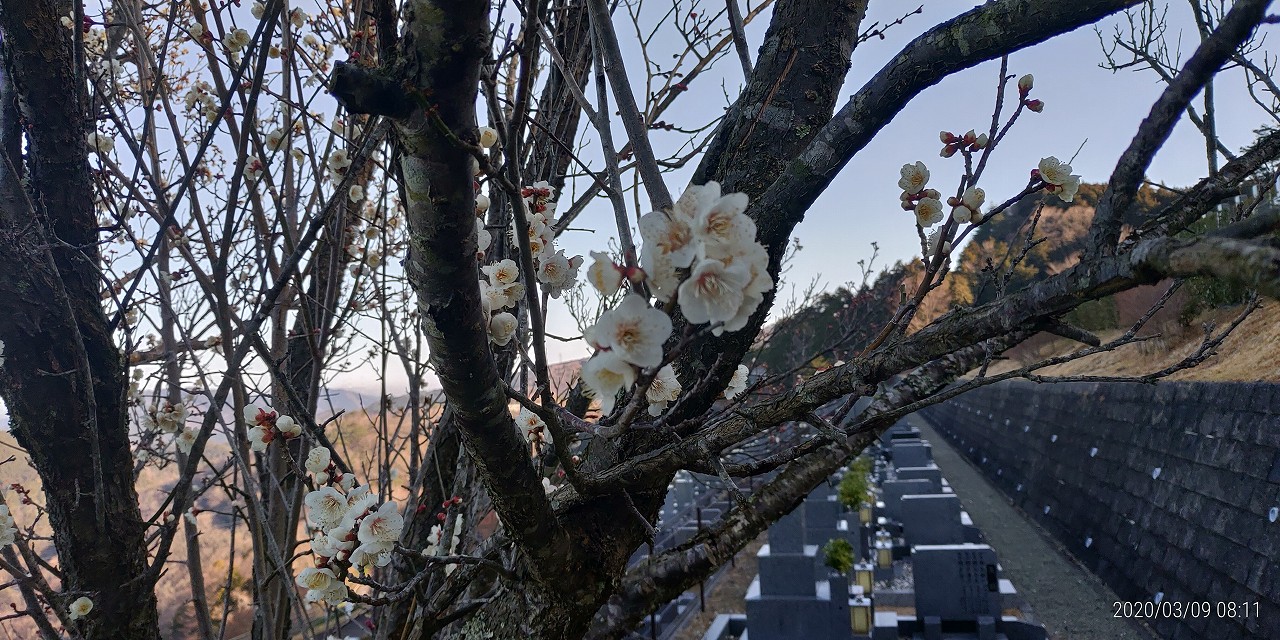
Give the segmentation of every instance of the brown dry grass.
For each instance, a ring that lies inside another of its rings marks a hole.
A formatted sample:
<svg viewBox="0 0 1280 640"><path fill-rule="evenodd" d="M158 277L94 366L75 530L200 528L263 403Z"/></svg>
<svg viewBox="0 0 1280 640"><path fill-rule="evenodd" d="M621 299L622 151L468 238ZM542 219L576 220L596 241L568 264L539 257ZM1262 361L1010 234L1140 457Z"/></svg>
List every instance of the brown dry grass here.
<svg viewBox="0 0 1280 640"><path fill-rule="evenodd" d="M1095 375L1138 376L1160 370L1177 362L1197 349L1203 337L1203 324L1212 323L1220 332L1240 314L1239 307L1209 311L1203 314L1189 327L1181 327L1175 322L1165 322L1159 328L1159 337L1039 370L1038 374L1049 376ZM1174 373L1168 380L1231 381L1280 381L1280 330L1280 304L1268 302L1250 315L1205 362L1196 367ZM989 370L989 374L1009 371L1046 357L1066 354L1080 348L1079 344L1060 338L1054 338L1036 347L1019 352L1015 357L995 363ZM1100 332L1100 337L1105 341L1119 336L1122 331Z"/></svg>

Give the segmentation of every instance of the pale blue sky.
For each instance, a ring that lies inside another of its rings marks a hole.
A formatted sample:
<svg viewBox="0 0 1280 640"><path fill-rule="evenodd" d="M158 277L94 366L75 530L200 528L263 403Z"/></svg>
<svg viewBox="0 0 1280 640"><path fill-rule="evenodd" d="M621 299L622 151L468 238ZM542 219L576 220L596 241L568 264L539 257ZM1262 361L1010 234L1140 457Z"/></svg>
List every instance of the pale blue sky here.
<svg viewBox="0 0 1280 640"><path fill-rule="evenodd" d="M870 242L880 243L880 266L912 257L919 249L912 216L898 207L898 172L902 164L922 159L932 170L931 186L950 192L961 174L961 159L940 159L938 131L984 130L989 125L999 61L993 61L954 76L920 94L870 145L854 158L809 212L794 234L805 248L794 261L779 297L784 298L816 277L832 288L857 276L856 261L870 256ZM1098 67L1103 57L1096 33L1088 26L1011 56L1010 74L1034 73L1036 79L1034 95L1047 103L1042 114L1025 113L993 157L982 184L990 202L1004 200L1025 185L1029 172L1043 156L1071 157L1084 144L1072 167L1088 182L1104 182L1163 86L1150 71L1113 73ZM940 22L979 4L972 1L924 0L912 2L872 2L866 24L891 21L922 3L925 11L889 31L885 40L873 39L861 45L854 56L841 104L910 40ZM1183 187L1206 175L1203 139L1185 119L1152 165L1150 179ZM1262 111L1248 99L1241 74L1228 72L1218 83L1218 110L1221 135L1229 148L1237 149L1253 140L1252 130L1267 120ZM681 122L701 122L725 106L719 79L701 78L666 119ZM598 249L611 226L605 201L585 213L581 226L596 227L596 234L567 234L561 244L571 256ZM741 68L732 56L716 67L732 96L742 81ZM585 346L552 342L548 344L549 358L555 361L587 355ZM561 306L553 304L548 327L561 335L574 335L573 325ZM767 21L760 20L749 29L753 60ZM690 171L670 173L668 184L678 194ZM1183 56L1189 55L1195 34L1185 22ZM1107 34L1115 18L1099 23ZM633 83L639 83L639 69L631 69ZM1179 3L1173 13L1187 10Z"/></svg>

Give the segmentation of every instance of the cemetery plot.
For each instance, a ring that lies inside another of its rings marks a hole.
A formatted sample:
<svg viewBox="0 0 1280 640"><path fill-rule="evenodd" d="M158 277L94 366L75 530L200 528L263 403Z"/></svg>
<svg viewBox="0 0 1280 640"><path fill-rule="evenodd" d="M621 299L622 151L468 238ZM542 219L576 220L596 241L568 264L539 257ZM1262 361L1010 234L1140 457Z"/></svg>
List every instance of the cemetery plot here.
<svg viewBox="0 0 1280 640"><path fill-rule="evenodd" d="M1002 577L996 551L983 542L981 532L972 525L932 457L931 447L915 428L898 425L885 434L878 446L869 447L866 459L820 484L795 510L769 528L768 542L758 553L759 571L745 598L745 614L720 615L703 640L896 640L903 638L930 640L1043 640L1047 635L1009 580ZM851 504L847 486L871 487ZM845 474L864 474L866 482L842 484Z"/></svg>

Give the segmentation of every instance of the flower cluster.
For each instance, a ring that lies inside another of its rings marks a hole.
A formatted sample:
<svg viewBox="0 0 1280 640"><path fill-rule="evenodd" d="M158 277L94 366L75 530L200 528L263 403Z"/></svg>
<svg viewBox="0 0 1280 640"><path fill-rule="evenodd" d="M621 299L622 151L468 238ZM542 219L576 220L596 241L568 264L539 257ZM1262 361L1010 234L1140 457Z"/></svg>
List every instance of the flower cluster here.
<svg viewBox="0 0 1280 640"><path fill-rule="evenodd" d="M979 187L967 187L959 199L953 196L948 199L948 204L953 207L951 214L953 219L959 223L978 222L981 218L981 208L985 201L985 191Z"/></svg>
<svg viewBox="0 0 1280 640"><path fill-rule="evenodd" d="M308 590L306 597L308 602L323 601L330 604L340 604L347 596L347 587L342 577L347 569L352 568L362 572L373 566L387 566L404 526L403 518L392 501L377 505L377 498L368 485L354 488L354 476L335 472L327 449L317 448L308 456L306 467L322 486L306 495L304 499L309 520L315 532L310 542L316 566L303 569L296 578L296 583Z"/></svg>
<svg viewBox="0 0 1280 640"><path fill-rule="evenodd" d="M685 318L692 324L710 323L713 335L742 329L774 284L768 272L769 254L756 239L756 223L744 213L749 201L743 193L722 194L719 183L711 182L687 188L670 211L655 211L640 217L640 231L643 241L640 270L616 265L607 254L596 252L587 277L602 295L611 295L621 287L624 280L632 282L646 281L655 297L669 306L677 302ZM589 392L600 400L603 413L611 413L618 393L633 386L644 368L652 372L652 379L645 391L649 414L657 416L679 397L682 388L673 368L664 364L663 346L673 331L669 314L650 306L644 297L631 292L614 308L606 311L583 335L597 353L583 366L581 376Z"/></svg>
<svg viewBox="0 0 1280 640"><path fill-rule="evenodd" d="M1072 169L1071 165L1060 161L1055 157L1051 156L1040 160L1037 169L1033 169L1031 173L1033 179L1043 180L1046 184L1045 188L1047 192L1057 195L1062 200L1069 203L1073 201L1079 189L1081 176L1071 174Z"/></svg>
<svg viewBox="0 0 1280 640"><path fill-rule="evenodd" d="M518 281L520 274L516 261L509 259L505 259L493 264L484 266L480 269L486 278L479 281L482 303L487 313L491 314L488 325L490 341L499 346L506 346L514 335L518 326L517 318L511 313L503 310L507 308L515 308L519 301L525 294L525 285Z"/></svg>
<svg viewBox="0 0 1280 640"><path fill-rule="evenodd" d="M988 133L978 134L972 128L962 136L958 136L952 132L940 131L940 139L944 146L939 155L944 158L949 158L959 151L969 153L981 150L987 147L989 143Z"/></svg>
<svg viewBox="0 0 1280 640"><path fill-rule="evenodd" d="M275 411L255 405L248 405L244 410L243 414L247 424L249 424L248 437L251 450L259 452L264 451L268 444L278 437L287 438L293 438L301 435L302 427L292 417L285 415L280 415Z"/></svg>
<svg viewBox="0 0 1280 640"><path fill-rule="evenodd" d="M915 212L917 223L920 227L927 228L943 220L943 204L940 199L942 195L937 190L925 188L931 176L924 162L918 161L913 164L905 164L901 169L898 185L902 190L900 197L902 209Z"/></svg>
<svg viewBox="0 0 1280 640"><path fill-rule="evenodd" d="M14 520L7 505L0 504L0 547L4 547L14 543L16 539L16 533L17 531Z"/></svg>
<svg viewBox="0 0 1280 640"><path fill-rule="evenodd" d="M718 183L710 182L701 186L690 186L679 198L672 211L652 212L640 217L640 232L644 241L641 259L651 290L660 301L668 302L677 297L685 318L694 324L719 323L711 330L714 335L742 329L773 285L768 269L769 254L756 239L755 222L745 214L749 199L744 193L722 194Z"/></svg>
<svg viewBox="0 0 1280 640"><path fill-rule="evenodd" d="M184 102L187 110L198 110L202 116L211 121L216 120L219 116L220 112L218 99L214 96L214 89L206 81L197 81L185 95Z"/></svg>
<svg viewBox="0 0 1280 640"><path fill-rule="evenodd" d="M555 235L553 215L556 207L554 187L545 181L541 181L521 190L521 195L530 214L528 236L538 282L542 284L544 291L554 298L559 298L564 290L573 286L577 279L579 269L583 262L582 256L567 257L562 250L557 250L554 245Z"/></svg>
<svg viewBox="0 0 1280 640"><path fill-rule="evenodd" d="M1042 112L1044 105L1043 101L1038 99L1030 99L1029 95L1034 85L1034 78L1032 74L1026 74L1019 79L1018 83L1019 97L1025 107L1031 111L1037 113Z"/></svg>
<svg viewBox="0 0 1280 640"><path fill-rule="evenodd" d="M431 528L428 535L429 544L423 552L427 555L450 555L455 553L461 544L461 535L463 527L464 516L461 512L454 516L454 523L447 544L445 542L445 533L442 524L435 524ZM447 510L455 506L461 505L462 501L460 497L455 496L445 501L442 506ZM443 523L448 518L445 512L437 513L437 518ZM446 575L450 574L455 565L450 565L445 569Z"/></svg>

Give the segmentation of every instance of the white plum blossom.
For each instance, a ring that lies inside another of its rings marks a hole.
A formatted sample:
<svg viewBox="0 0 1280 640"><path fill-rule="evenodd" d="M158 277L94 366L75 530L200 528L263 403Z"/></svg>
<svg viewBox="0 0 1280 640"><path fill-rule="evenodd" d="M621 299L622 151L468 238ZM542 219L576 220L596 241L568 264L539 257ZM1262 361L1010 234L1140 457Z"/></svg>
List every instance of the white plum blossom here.
<svg viewBox="0 0 1280 640"><path fill-rule="evenodd" d="M633 366L621 358L613 351L603 351L597 353L584 364L581 371L581 377L591 395L600 401L602 414L607 414L613 411L617 393L633 385L636 378L636 372Z"/></svg>
<svg viewBox="0 0 1280 640"><path fill-rule="evenodd" d="M266 165L257 156L250 156L246 159L244 175L247 181L251 182L255 182L260 179L265 172Z"/></svg>
<svg viewBox="0 0 1280 640"><path fill-rule="evenodd" d="M483 148L488 149L498 142L498 132L493 128L485 126L479 128L479 145Z"/></svg>
<svg viewBox="0 0 1280 640"><path fill-rule="evenodd" d="M594 260L587 272L587 279L602 296L609 296L617 292L622 285L623 277L622 271L613 261L608 253L592 251L590 255Z"/></svg>
<svg viewBox="0 0 1280 640"><path fill-rule="evenodd" d="M391 502L385 502L375 511L366 516L361 522L358 534L359 541L363 543L393 543L400 538L404 522L403 517L398 511L395 504Z"/></svg>
<svg viewBox="0 0 1280 640"><path fill-rule="evenodd" d="M975 212L979 212L982 206L985 202L985 191L979 187L969 187L963 192L961 200L963 205Z"/></svg>
<svg viewBox="0 0 1280 640"><path fill-rule="evenodd" d="M264 452L267 446L274 437L272 432L269 428L261 426L253 426L248 431L248 439L251 450L257 452Z"/></svg>
<svg viewBox="0 0 1280 640"><path fill-rule="evenodd" d="M265 5L261 2L254 2L251 8L251 15L256 19L261 20L265 14Z"/></svg>
<svg viewBox="0 0 1280 640"><path fill-rule="evenodd" d="M659 416L667 407L669 403L678 399L682 389L672 365L668 364L660 369L646 392L646 399L649 403L648 412L651 416Z"/></svg>
<svg viewBox="0 0 1280 640"><path fill-rule="evenodd" d="M645 250L649 251L651 260L661 258L669 261L679 268L686 268L695 256L695 249L692 243L693 238L692 219L687 219L680 215L655 210L640 217L639 228Z"/></svg>
<svg viewBox="0 0 1280 640"><path fill-rule="evenodd" d="M731 400L735 399L745 391L747 386L749 369L745 365L739 364L731 379L729 384L723 393L724 397Z"/></svg>
<svg viewBox="0 0 1280 640"><path fill-rule="evenodd" d="M590 329L592 340L598 348L610 351L625 362L641 367L656 367L661 364L663 355L662 346L672 333L672 323L670 317L661 311L649 306L643 297L635 294L628 294L618 306L603 313L595 324Z"/></svg>
<svg viewBox="0 0 1280 640"><path fill-rule="evenodd" d="M176 404L172 404L167 401L155 411L154 420L156 426L165 431L171 433L176 433L185 425L188 414L188 410L185 404L180 401Z"/></svg>
<svg viewBox="0 0 1280 640"><path fill-rule="evenodd" d="M927 167L922 161L918 161L913 164L904 164L900 171L901 176L897 186L909 194L916 194L923 191L930 177Z"/></svg>
<svg viewBox="0 0 1280 640"><path fill-rule="evenodd" d="M557 250L554 255L541 257L537 271L537 280L544 285L544 291L554 298L559 298L564 289L571 287L578 277L578 270L583 261L581 256L567 258L562 250Z"/></svg>
<svg viewBox="0 0 1280 640"><path fill-rule="evenodd" d="M480 280L479 285L482 300L487 311L495 311L510 307L514 307L525 294L525 289L522 283L517 282L501 286L494 286L484 280Z"/></svg>
<svg viewBox="0 0 1280 640"><path fill-rule="evenodd" d="M114 139L110 136L95 131L91 131L87 136L87 142L91 150L99 154L107 154L114 150Z"/></svg>
<svg viewBox="0 0 1280 640"><path fill-rule="evenodd" d="M918 225L922 227L929 227L941 221L944 217L943 213L942 204L939 200L932 198L924 198L915 204L915 211Z"/></svg>
<svg viewBox="0 0 1280 640"><path fill-rule="evenodd" d="M347 498L333 486L325 486L307 494L304 499L309 517L319 529L330 530L339 524L347 513L349 505Z"/></svg>
<svg viewBox="0 0 1280 640"><path fill-rule="evenodd" d="M293 8L289 14L289 19L292 26L296 29L301 29L309 19L308 14L303 10L299 8Z"/></svg>
<svg viewBox="0 0 1280 640"><path fill-rule="evenodd" d="M475 200L475 212L477 216L482 215L487 212L491 204L490 198L486 195L482 193L477 193Z"/></svg>
<svg viewBox="0 0 1280 640"><path fill-rule="evenodd" d="M974 217L974 212L965 206L957 206L952 209L951 215L954 220L959 223L969 223Z"/></svg>
<svg viewBox="0 0 1280 640"><path fill-rule="evenodd" d="M1072 175L1054 192L1061 200L1068 203L1072 202L1077 194L1080 187L1080 176L1076 175Z"/></svg>
<svg viewBox="0 0 1280 640"><path fill-rule="evenodd" d="M685 316L691 323L726 322L734 318L744 299L744 291L752 279L749 266L744 263L726 264L720 260L704 259L695 264L689 276L679 287L679 304Z"/></svg>
<svg viewBox="0 0 1280 640"><path fill-rule="evenodd" d="M247 30L240 28L236 28L225 35L223 39L223 44L230 53L238 53L251 42L252 37Z"/></svg>
<svg viewBox="0 0 1280 640"><path fill-rule="evenodd" d="M307 567L302 570L295 579L296 584L310 591L327 591L339 580L332 570L328 568Z"/></svg>
<svg viewBox="0 0 1280 640"><path fill-rule="evenodd" d="M175 444L179 451L184 454L189 454L196 440L197 432L193 429L183 429L175 439Z"/></svg>
<svg viewBox="0 0 1280 640"><path fill-rule="evenodd" d="M311 449L304 464L305 469L312 474L321 474L328 468L331 462L331 452L327 447L321 446L316 446Z"/></svg>
<svg viewBox="0 0 1280 640"><path fill-rule="evenodd" d="M1056 195L1065 202L1072 202L1078 191L1080 184L1080 176L1071 174L1072 169L1071 165L1061 162L1054 155L1040 160L1037 169L1039 177L1047 183L1047 190Z"/></svg>
<svg viewBox="0 0 1280 640"><path fill-rule="evenodd" d="M326 590L322 591L313 590L308 592L305 597L305 602L324 602L329 605L336 606L343 604L348 596L348 589L345 582L339 580L332 583L330 587Z"/></svg>
<svg viewBox="0 0 1280 640"><path fill-rule="evenodd" d="M283 144L286 138L286 132L282 129L278 128L266 134L265 141L265 146L270 151L278 151ZM348 160L346 165L350 165L350 161Z"/></svg>
<svg viewBox="0 0 1280 640"><path fill-rule="evenodd" d="M481 271L488 277L489 284L496 287L505 286L516 282L519 276L519 270L515 261L511 259L505 259L496 263L481 267Z"/></svg>
<svg viewBox="0 0 1280 640"><path fill-rule="evenodd" d="M536 435L536 439L548 440L545 423L541 417L526 408L522 407L515 418L516 425L527 440L534 440Z"/></svg>
<svg viewBox="0 0 1280 640"><path fill-rule="evenodd" d="M1052 185L1059 186L1065 183L1071 176L1072 167L1068 164L1062 162L1053 156L1042 158L1038 164L1038 168L1039 176L1046 182Z"/></svg>
<svg viewBox="0 0 1280 640"><path fill-rule="evenodd" d="M476 220L477 250L481 253L486 252L491 245L492 241L492 237L490 233L485 227L484 221L478 217Z"/></svg>
<svg viewBox="0 0 1280 640"><path fill-rule="evenodd" d="M322 533L314 536L311 541L311 546L313 554L319 558L330 559L336 557L343 549L334 538L326 534ZM347 544L352 547L355 546L353 542L347 541Z"/></svg>
<svg viewBox="0 0 1280 640"><path fill-rule="evenodd" d="M301 425L296 422L292 417L285 415L277 417L275 424L277 429L284 437L289 438L296 437L301 435L302 429Z"/></svg>
<svg viewBox="0 0 1280 640"><path fill-rule="evenodd" d="M340 148L331 153L326 163L329 174L330 180L335 183L340 182L342 178L347 172L352 163L350 159L348 150L344 148ZM277 149L282 138L283 132L278 131L268 135L268 144L269 148L272 140L271 136L279 134L275 147Z"/></svg>
<svg viewBox="0 0 1280 640"><path fill-rule="evenodd" d="M359 203L365 199L365 193L363 187L360 185L352 185L348 190L348 199L353 203Z"/></svg>
<svg viewBox="0 0 1280 640"><path fill-rule="evenodd" d="M688 267L680 267L666 256L647 244L642 248L641 257L641 266L645 274L645 280L656 299L662 302L670 302L677 292L681 282L679 270Z"/></svg>
<svg viewBox="0 0 1280 640"><path fill-rule="evenodd" d="M82 596L73 601L68 608L68 616L70 620L75 621L88 615L94 609L94 602L88 597Z"/></svg>
<svg viewBox="0 0 1280 640"><path fill-rule="evenodd" d="M360 570L366 570L375 566L382 567L390 563L391 559L391 554L394 549L394 542L384 542L373 541L360 544L351 552L350 559L351 564Z"/></svg>
<svg viewBox="0 0 1280 640"><path fill-rule="evenodd" d="M504 311L496 314L489 320L488 330L489 340L498 346L504 346L508 344L515 334L518 326L518 320L513 314Z"/></svg>
<svg viewBox="0 0 1280 640"><path fill-rule="evenodd" d="M764 294L773 288L773 282L768 272L769 255L766 249L757 240L738 247L736 253L719 258L726 266L745 265L750 274L750 280L743 291L743 300L733 317L725 321L723 325L713 328L712 333L717 336L727 331L737 331L745 327L751 316L763 300Z"/></svg>
<svg viewBox="0 0 1280 640"><path fill-rule="evenodd" d="M744 246L755 241L756 227L754 221L744 214L747 204L747 196L741 192L723 196L711 207L700 213L692 228L694 240L701 244L698 248L699 256L718 258L739 252Z"/></svg>

